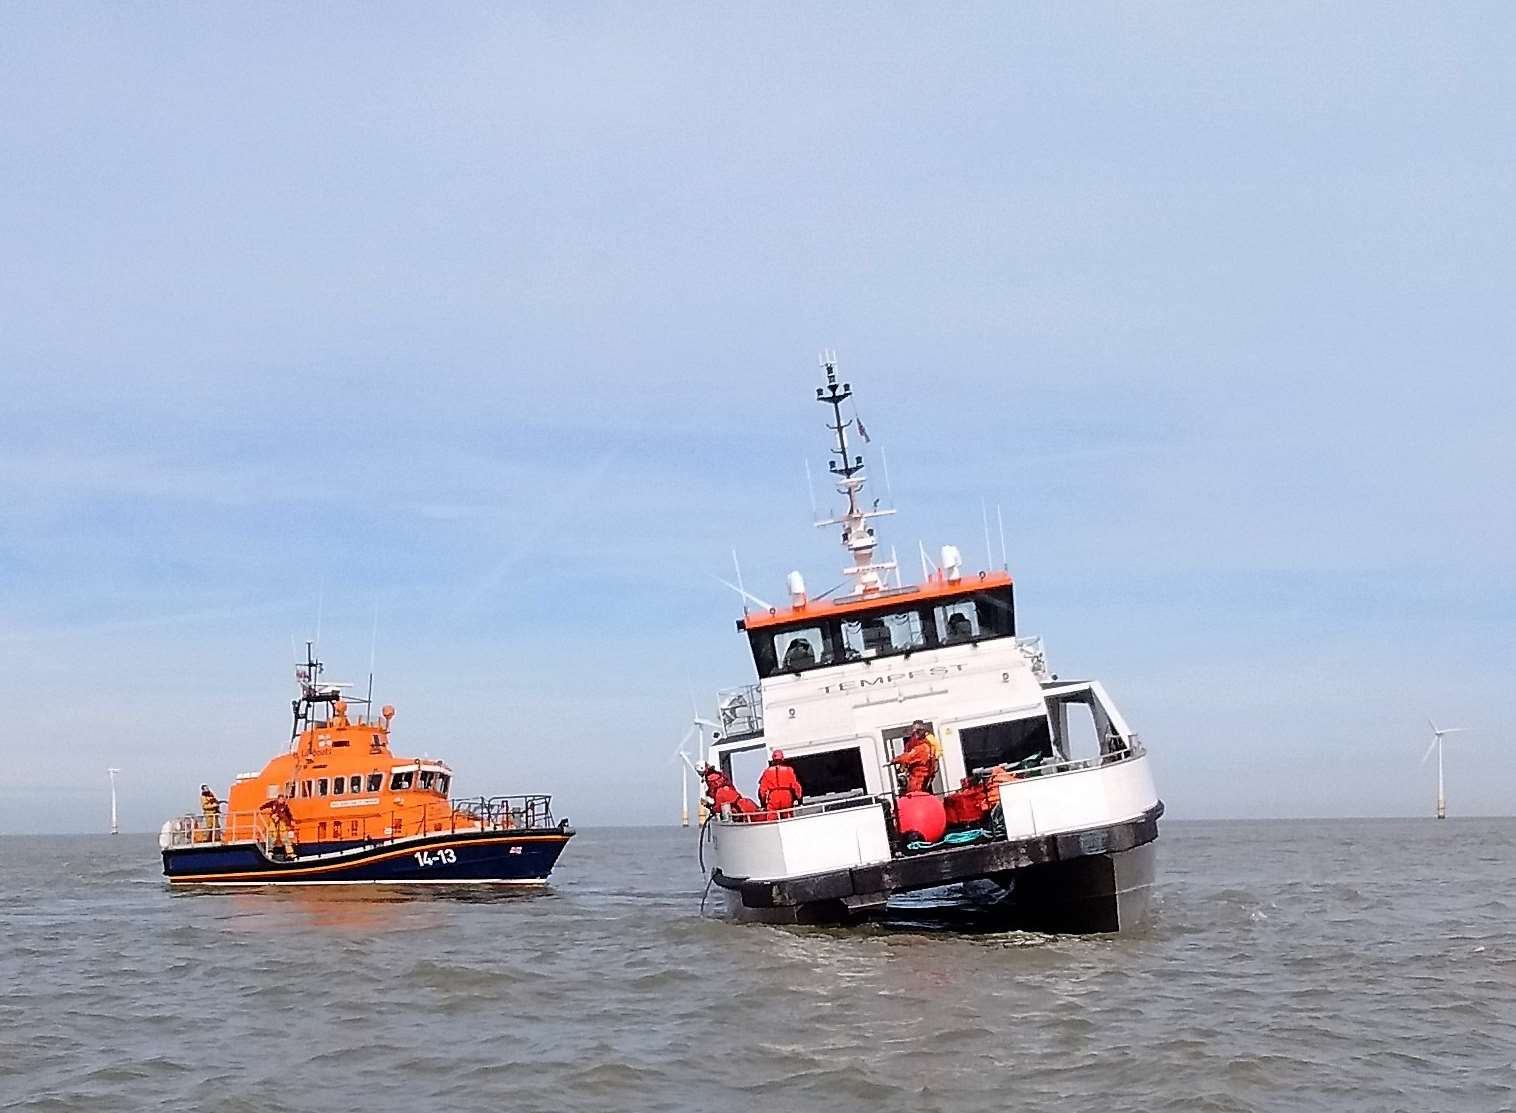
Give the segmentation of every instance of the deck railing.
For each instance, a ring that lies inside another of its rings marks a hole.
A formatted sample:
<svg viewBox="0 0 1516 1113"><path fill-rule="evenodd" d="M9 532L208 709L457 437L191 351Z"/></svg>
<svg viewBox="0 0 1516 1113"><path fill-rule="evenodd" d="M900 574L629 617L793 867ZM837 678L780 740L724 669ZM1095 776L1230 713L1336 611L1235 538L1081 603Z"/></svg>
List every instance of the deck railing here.
<svg viewBox="0 0 1516 1113"><path fill-rule="evenodd" d="M291 833L296 844L343 842L383 843L430 834L482 830L544 831L555 827L549 794L525 794L510 796L489 796L437 801L418 810L412 807L375 815L351 817L334 813L329 819L307 819L294 823ZM258 843L271 853L274 848L273 831L267 811L258 810L221 815L187 814L169 820L159 842L165 849L209 844Z"/></svg>

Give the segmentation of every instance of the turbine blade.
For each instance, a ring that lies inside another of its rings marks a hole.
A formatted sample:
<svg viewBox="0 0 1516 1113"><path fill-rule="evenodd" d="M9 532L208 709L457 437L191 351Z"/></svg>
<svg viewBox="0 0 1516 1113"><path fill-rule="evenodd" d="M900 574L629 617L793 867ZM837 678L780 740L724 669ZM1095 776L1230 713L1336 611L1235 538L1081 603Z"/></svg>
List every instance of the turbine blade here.
<svg viewBox="0 0 1516 1113"><path fill-rule="evenodd" d="M685 753L685 748L694 733L696 728L692 725L686 731L676 748L670 756L671 761L677 759Z"/></svg>
<svg viewBox="0 0 1516 1113"><path fill-rule="evenodd" d="M1440 737L1435 737L1429 746L1419 764L1424 765L1438 745L1440 741Z"/></svg>

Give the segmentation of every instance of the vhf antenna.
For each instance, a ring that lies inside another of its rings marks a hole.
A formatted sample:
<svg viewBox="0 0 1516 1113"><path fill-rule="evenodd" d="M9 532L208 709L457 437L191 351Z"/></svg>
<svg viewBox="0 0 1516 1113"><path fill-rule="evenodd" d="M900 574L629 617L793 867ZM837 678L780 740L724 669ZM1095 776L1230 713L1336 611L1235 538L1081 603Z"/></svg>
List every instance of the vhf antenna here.
<svg viewBox="0 0 1516 1113"><path fill-rule="evenodd" d="M849 383L842 383L839 389L836 371L837 359L835 351L828 350L821 353L820 364L826 373L827 383L825 388L817 387L817 401L833 406L835 423L827 426L835 432L838 446L830 452L839 459L829 461L829 471L848 481L864 468L862 456L849 457L846 430L853 421L844 419L841 408L843 402L852 397ZM849 483L847 493L849 500L849 513L857 513L856 488Z"/></svg>

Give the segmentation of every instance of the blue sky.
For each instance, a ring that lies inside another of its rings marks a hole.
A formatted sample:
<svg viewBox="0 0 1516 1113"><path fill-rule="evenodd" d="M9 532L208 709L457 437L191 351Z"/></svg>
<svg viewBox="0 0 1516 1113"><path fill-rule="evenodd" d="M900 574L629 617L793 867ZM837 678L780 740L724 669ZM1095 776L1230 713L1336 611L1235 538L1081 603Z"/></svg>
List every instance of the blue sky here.
<svg viewBox="0 0 1516 1113"><path fill-rule="evenodd" d="M688 718L687 682L702 694L749 677L733 597L716 583L737 546L751 590L777 596L791 566L820 588L836 580L836 539L810 528L802 460L824 461L816 351L836 348L876 445L886 446L900 515L885 528L903 553L953 540L982 563L981 499L1003 506L1024 631L1044 634L1059 672L1100 676L1152 747L1172 816L1413 815L1431 808L1433 771L1419 765L1429 715L1476 729L1450 742L1449 797L1454 813L1512 813L1516 746L1503 705L1516 671L1513 253L1513 14L1507 6L1200 5L704 8L697 6L0 7L0 701L0 831L95 830L104 822L105 765L121 765L123 822L143 830L273 753L287 735L290 640L313 632L319 602L329 675L362 680L376 611L379 696L398 705L396 747L448 757L464 790L552 790L577 822L665 822L678 810L671 751Z"/></svg>

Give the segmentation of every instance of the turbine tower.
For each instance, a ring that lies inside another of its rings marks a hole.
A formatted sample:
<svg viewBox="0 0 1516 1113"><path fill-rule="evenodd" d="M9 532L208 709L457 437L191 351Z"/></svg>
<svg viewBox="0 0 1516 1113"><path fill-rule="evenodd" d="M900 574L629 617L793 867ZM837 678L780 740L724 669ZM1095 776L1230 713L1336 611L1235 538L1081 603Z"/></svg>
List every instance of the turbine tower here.
<svg viewBox="0 0 1516 1113"><path fill-rule="evenodd" d="M1429 718L1428 722L1434 736L1433 741L1422 758L1423 766L1435 748L1437 756L1438 782L1436 813L1436 818L1440 820L1446 818L1444 783L1443 738L1447 734L1463 732L1468 728L1438 728Z"/></svg>
<svg viewBox="0 0 1516 1113"><path fill-rule="evenodd" d="M121 770L115 767L111 767L107 770L110 781L111 793L111 810L110 835L119 835L117 803L116 776Z"/></svg>

